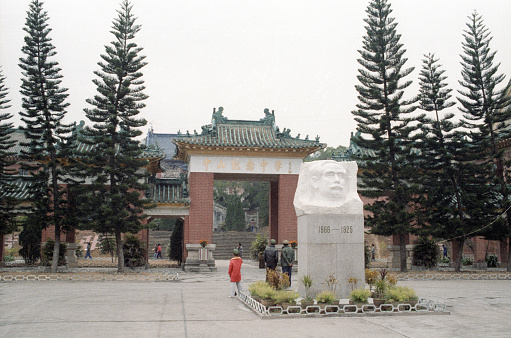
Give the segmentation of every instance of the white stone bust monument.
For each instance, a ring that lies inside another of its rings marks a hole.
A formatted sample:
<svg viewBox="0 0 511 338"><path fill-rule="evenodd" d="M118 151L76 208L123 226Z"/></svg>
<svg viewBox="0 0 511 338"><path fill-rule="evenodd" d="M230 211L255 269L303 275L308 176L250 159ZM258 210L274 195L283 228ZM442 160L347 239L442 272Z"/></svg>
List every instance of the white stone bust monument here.
<svg viewBox="0 0 511 338"><path fill-rule="evenodd" d="M357 172L358 168L356 162L339 162L331 160L307 162L302 164L294 200L295 209L297 216L308 214L359 214L363 212L363 204L357 192Z"/></svg>

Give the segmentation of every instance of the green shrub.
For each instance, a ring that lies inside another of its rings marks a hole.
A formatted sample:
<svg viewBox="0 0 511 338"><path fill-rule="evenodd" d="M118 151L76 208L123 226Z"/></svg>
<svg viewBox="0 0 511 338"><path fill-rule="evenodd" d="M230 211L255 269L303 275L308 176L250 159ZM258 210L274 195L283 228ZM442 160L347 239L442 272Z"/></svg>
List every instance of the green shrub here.
<svg viewBox="0 0 511 338"><path fill-rule="evenodd" d="M15 260L14 256L12 255L5 255L4 257L4 261L7 262L11 262Z"/></svg>
<svg viewBox="0 0 511 338"><path fill-rule="evenodd" d="M411 299L415 299L417 298L416 294L414 290L408 287L400 286L395 286L387 289L385 293L385 298L389 301L394 302L392 301L397 301L401 302L408 301Z"/></svg>
<svg viewBox="0 0 511 338"><path fill-rule="evenodd" d="M334 293L334 292L328 290L324 290L319 293L315 297L319 304L320 303L325 303L330 304L335 302L336 300L336 296Z"/></svg>
<svg viewBox="0 0 511 338"><path fill-rule="evenodd" d="M248 289L252 296L257 296L261 297L260 294L260 290L261 288L269 286L265 281L257 281L249 285Z"/></svg>
<svg viewBox="0 0 511 338"><path fill-rule="evenodd" d="M354 302L367 303L368 301L368 299L371 295L371 291L367 289L363 288L359 288L352 290L350 294L350 299Z"/></svg>
<svg viewBox="0 0 511 338"><path fill-rule="evenodd" d="M487 267L493 268L498 267L498 257L495 255L489 255L485 258L486 264L487 262Z"/></svg>
<svg viewBox="0 0 511 338"><path fill-rule="evenodd" d="M419 237L415 242L415 246L413 250L413 255L412 264L416 266L422 266L426 268L432 268L436 266L438 261L439 255L439 249L437 243L432 239L425 237Z"/></svg>
<svg viewBox="0 0 511 338"><path fill-rule="evenodd" d="M53 252L55 244L55 241L52 239L48 239L44 245L42 249L41 262L43 265L47 266L51 265L53 257ZM65 256L65 255L67 248L66 244L61 242L60 244L59 251L59 257L58 266L62 266L66 265Z"/></svg>
<svg viewBox="0 0 511 338"><path fill-rule="evenodd" d="M470 258L463 258L462 261L462 265L465 266L469 266L473 265L473 260Z"/></svg>
<svg viewBox="0 0 511 338"><path fill-rule="evenodd" d="M281 290L277 291L274 298L277 304L278 303L291 303L295 302L298 297L300 296L297 292L293 291L290 291Z"/></svg>
<svg viewBox="0 0 511 338"><path fill-rule="evenodd" d="M142 242L135 236L131 234L126 234L125 239L123 246L124 260L124 266L132 268L145 266L146 262L145 260L146 254L146 250L143 246Z"/></svg>
<svg viewBox="0 0 511 338"><path fill-rule="evenodd" d="M271 286L267 285L268 286L260 286L258 292L258 296L264 299L275 299L276 293L277 291L273 288Z"/></svg>

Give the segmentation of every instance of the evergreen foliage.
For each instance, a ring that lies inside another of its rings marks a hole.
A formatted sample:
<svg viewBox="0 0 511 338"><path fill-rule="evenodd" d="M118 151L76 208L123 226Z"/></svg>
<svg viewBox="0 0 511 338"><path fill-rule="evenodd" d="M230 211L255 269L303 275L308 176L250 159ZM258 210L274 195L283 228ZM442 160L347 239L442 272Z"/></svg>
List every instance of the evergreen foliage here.
<svg viewBox="0 0 511 338"><path fill-rule="evenodd" d="M423 65L420 75L420 108L426 112L419 117L419 132L414 136L415 141L414 146L418 151L414 153L413 161L421 171L416 178L418 189L416 205L420 205L421 209L417 219L420 226L419 233L425 237L431 236L445 240L453 240L459 244L462 249L465 239L474 236L473 232L484 222L488 221L492 195L485 181L480 178L484 175L485 166L478 161L479 153L473 151L473 147L467 132L462 129L464 122L453 122L454 114L447 110L455 104L451 99L451 89L447 88L446 77L438 62L432 54L427 54L423 60ZM458 272L461 268L461 253L455 267Z"/></svg>
<svg viewBox="0 0 511 338"><path fill-rule="evenodd" d="M124 266L132 268L138 267L142 267L146 265L146 259L147 251L144 247L143 243L141 242L139 238L131 234L127 233L123 244L123 250Z"/></svg>
<svg viewBox="0 0 511 338"><path fill-rule="evenodd" d="M230 197L230 202L227 207L226 214L226 230L235 231L241 231L245 230L245 214L239 196L234 195Z"/></svg>
<svg viewBox="0 0 511 338"><path fill-rule="evenodd" d="M139 56L141 50L133 40L141 27L135 24L136 19L132 13L132 5L126 0L121 5L117 18L113 22L112 33L115 38L111 45L105 46L105 54L101 54L102 61L98 63L100 70L93 72L98 77L92 81L97 87L97 93L94 98L85 100L94 108L84 110L88 119L94 124L90 127L84 128L81 141L89 146L89 150L82 154L87 176L91 178L92 182L86 196L84 209L89 216L85 223L97 232L110 233L115 234L118 258L118 272L124 272L122 242L122 233L140 231L143 208L149 206L149 200L144 199L140 192L146 190L147 186L142 183L148 175L138 170L148 163L141 159L143 147L136 138L143 133L139 128L146 125L146 120L136 117L145 105L142 101L148 97L142 92L145 88L140 70L146 65L145 56Z"/></svg>
<svg viewBox="0 0 511 338"><path fill-rule="evenodd" d="M60 87L62 76L57 62L51 60L56 54L55 48L51 42L47 11L43 11L42 4L39 0L33 0L29 6L24 30L27 34L24 39L25 43L22 49L24 55L19 64L23 75L21 88L23 112L19 112L24 125L19 128L24 131L27 142L22 144L28 150L22 150L22 155L28 160L23 163L22 168L32 174L27 179L29 183L29 189L32 200L32 212L36 214L43 227L51 225L55 226L55 243L51 271L56 272L60 246L60 238L61 230L67 230L72 222L67 217L67 201L65 187L59 183L68 181L65 163L61 162L60 158L69 158L71 147L73 125L62 124L69 103L65 103L67 96L67 89Z"/></svg>
<svg viewBox="0 0 511 338"><path fill-rule="evenodd" d="M214 190L214 198L215 202L227 208L225 230L242 231L246 229L245 213L244 209L251 210L257 209L259 221L258 227L269 226L269 182L231 181L215 181Z"/></svg>
<svg viewBox="0 0 511 338"><path fill-rule="evenodd" d="M41 263L46 266L51 265L53 265L53 257L55 242L53 239L48 239L46 243L44 245L42 249ZM60 266L64 266L66 263L65 255L67 247L65 243L60 243L59 254L57 265Z"/></svg>
<svg viewBox="0 0 511 338"><path fill-rule="evenodd" d="M504 159L504 149L498 146L500 142L511 137L509 126L511 119L511 96L509 95L510 85L506 86L501 85L506 77L498 71L500 64L494 65L495 52L491 50L490 45L492 38L489 31L483 23L482 17L475 11L469 18L464 35L462 61L462 79L459 83L465 88L460 90L458 100L461 104L460 109L471 131L472 142L476 151L480 154L489 154L486 158L488 171L486 177L486 182L494 187L498 193L498 198L493 206L493 210L507 211L507 221L496 222L493 227L487 230L485 234L488 239L495 239L502 240L511 237L511 210L510 192L507 183L510 179L509 162ZM511 272L511 259L506 268ZM511 245L508 252L511 253Z"/></svg>
<svg viewBox="0 0 511 338"><path fill-rule="evenodd" d="M19 243L21 246L19 253L24 259L27 264L34 264L41 256L41 251L42 229L38 220L34 214L29 214L22 223L23 229L19 235Z"/></svg>
<svg viewBox="0 0 511 338"><path fill-rule="evenodd" d="M420 236L415 242L415 247L414 245L412 264L416 266L422 266L426 268L434 268L438 262L439 256L439 249L437 244L435 240L426 237Z"/></svg>
<svg viewBox="0 0 511 338"><path fill-rule="evenodd" d="M15 192L16 187L14 183L14 177L15 171L9 168L16 163L12 158L13 153L11 149L15 145L15 141L11 139L11 135L14 131L12 122L7 122L12 118L13 114L1 112L10 107L9 102L11 101L7 98L8 90L4 84L5 78L0 69L0 234L7 234L16 228L15 216L16 218L15 209L17 201L12 197L12 193Z"/></svg>
<svg viewBox="0 0 511 338"><path fill-rule="evenodd" d="M172 234L170 238L170 249L169 258L178 262L180 266L182 262L183 244L183 219L178 219L175 224Z"/></svg>
<svg viewBox="0 0 511 338"><path fill-rule="evenodd" d="M404 56L405 51L400 40L401 36L397 33L395 19L390 16L392 12L390 5L386 0L372 0L367 7L366 34L363 39L363 49L359 50L360 58L358 62L362 66L357 77L360 83L357 87L359 103L353 113L357 122L357 129L361 134L353 140L358 146L374 150L377 156L359 158L363 170L360 194L376 200L370 205L366 205L366 209L372 213L366 219L366 224L372 228L372 233L380 235L399 235L400 249L401 271L406 271L406 236L411 232L414 215L410 207L413 191L407 180L415 170L409 161L405 160L410 151L409 135L413 128L407 116L417 108L413 104L417 99L403 100L404 90L412 83L404 78L411 73L414 68L403 68L407 60Z"/></svg>
<svg viewBox="0 0 511 338"><path fill-rule="evenodd" d="M99 238L99 247L101 254L108 254L111 256L111 260L113 263L114 256L116 252L116 249L115 238L114 238L107 234L102 234Z"/></svg>

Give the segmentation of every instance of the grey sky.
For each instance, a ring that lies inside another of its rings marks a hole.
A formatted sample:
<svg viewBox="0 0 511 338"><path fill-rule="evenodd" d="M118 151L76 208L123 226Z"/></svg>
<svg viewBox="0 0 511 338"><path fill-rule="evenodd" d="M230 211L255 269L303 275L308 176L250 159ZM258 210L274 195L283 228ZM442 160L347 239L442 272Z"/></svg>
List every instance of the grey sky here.
<svg viewBox="0 0 511 338"><path fill-rule="evenodd" d="M276 123L281 129L290 127L292 136L318 136L330 146L348 145L350 133L357 127L351 113L358 101L355 92L358 51L361 47L368 1L312 1L217 0L213 1L132 0L134 14L142 28L135 41L147 57L148 65L142 69L149 97L141 114L158 133L191 132L210 122L213 107L224 106L224 115L230 119L256 120L262 118L264 107L275 111ZM459 90L461 42L468 16L476 9L493 36L491 49L498 51L495 60L508 82L511 75L511 0L391 0L391 6L408 60L406 66L416 66L415 71L407 78L415 82L406 92L405 97L416 95L418 88L418 77L424 53L434 52L446 71L451 88ZM62 69L63 86L69 89L67 122L86 120L83 108L87 107L85 100L96 93L92 80L105 45L114 39L109 30L121 0L47 0L43 7L49 14L50 35L58 53L54 59ZM21 109L20 82L21 73L18 63L25 33L23 29L30 0L0 0L0 62L9 92L15 124L19 124L18 113Z"/></svg>

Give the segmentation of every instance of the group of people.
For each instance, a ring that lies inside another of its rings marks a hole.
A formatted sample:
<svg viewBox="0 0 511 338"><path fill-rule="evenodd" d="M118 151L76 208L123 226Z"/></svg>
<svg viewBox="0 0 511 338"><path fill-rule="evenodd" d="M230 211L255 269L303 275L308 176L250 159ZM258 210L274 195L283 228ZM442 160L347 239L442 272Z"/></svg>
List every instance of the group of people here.
<svg viewBox="0 0 511 338"><path fill-rule="evenodd" d="M283 273L289 277L289 286L291 286L291 275L293 263L295 259L294 251L289 245L289 241L284 240L280 260ZM277 248L275 247L276 243L275 239L270 239L270 245L265 248L264 254L264 258L267 270L267 272L271 270L275 271L279 261L278 252Z"/></svg>
<svg viewBox="0 0 511 338"><path fill-rule="evenodd" d="M239 243L237 248L233 250L233 256L230 261L228 271L230 278L230 282L231 288L229 297L236 297L241 291L241 270L243 250L241 243ZM289 241L285 240L283 242L283 246L280 257L282 272L289 276L289 286L291 286L291 274L293 263L295 259L294 250L289 245ZM270 245L265 248L264 256L267 272L271 270L275 271L279 261L278 249L275 246L277 242L273 239L270 240Z"/></svg>
<svg viewBox="0 0 511 338"><path fill-rule="evenodd" d="M153 259L163 259L162 256L161 251L161 247L160 243L159 243L155 245Z"/></svg>

